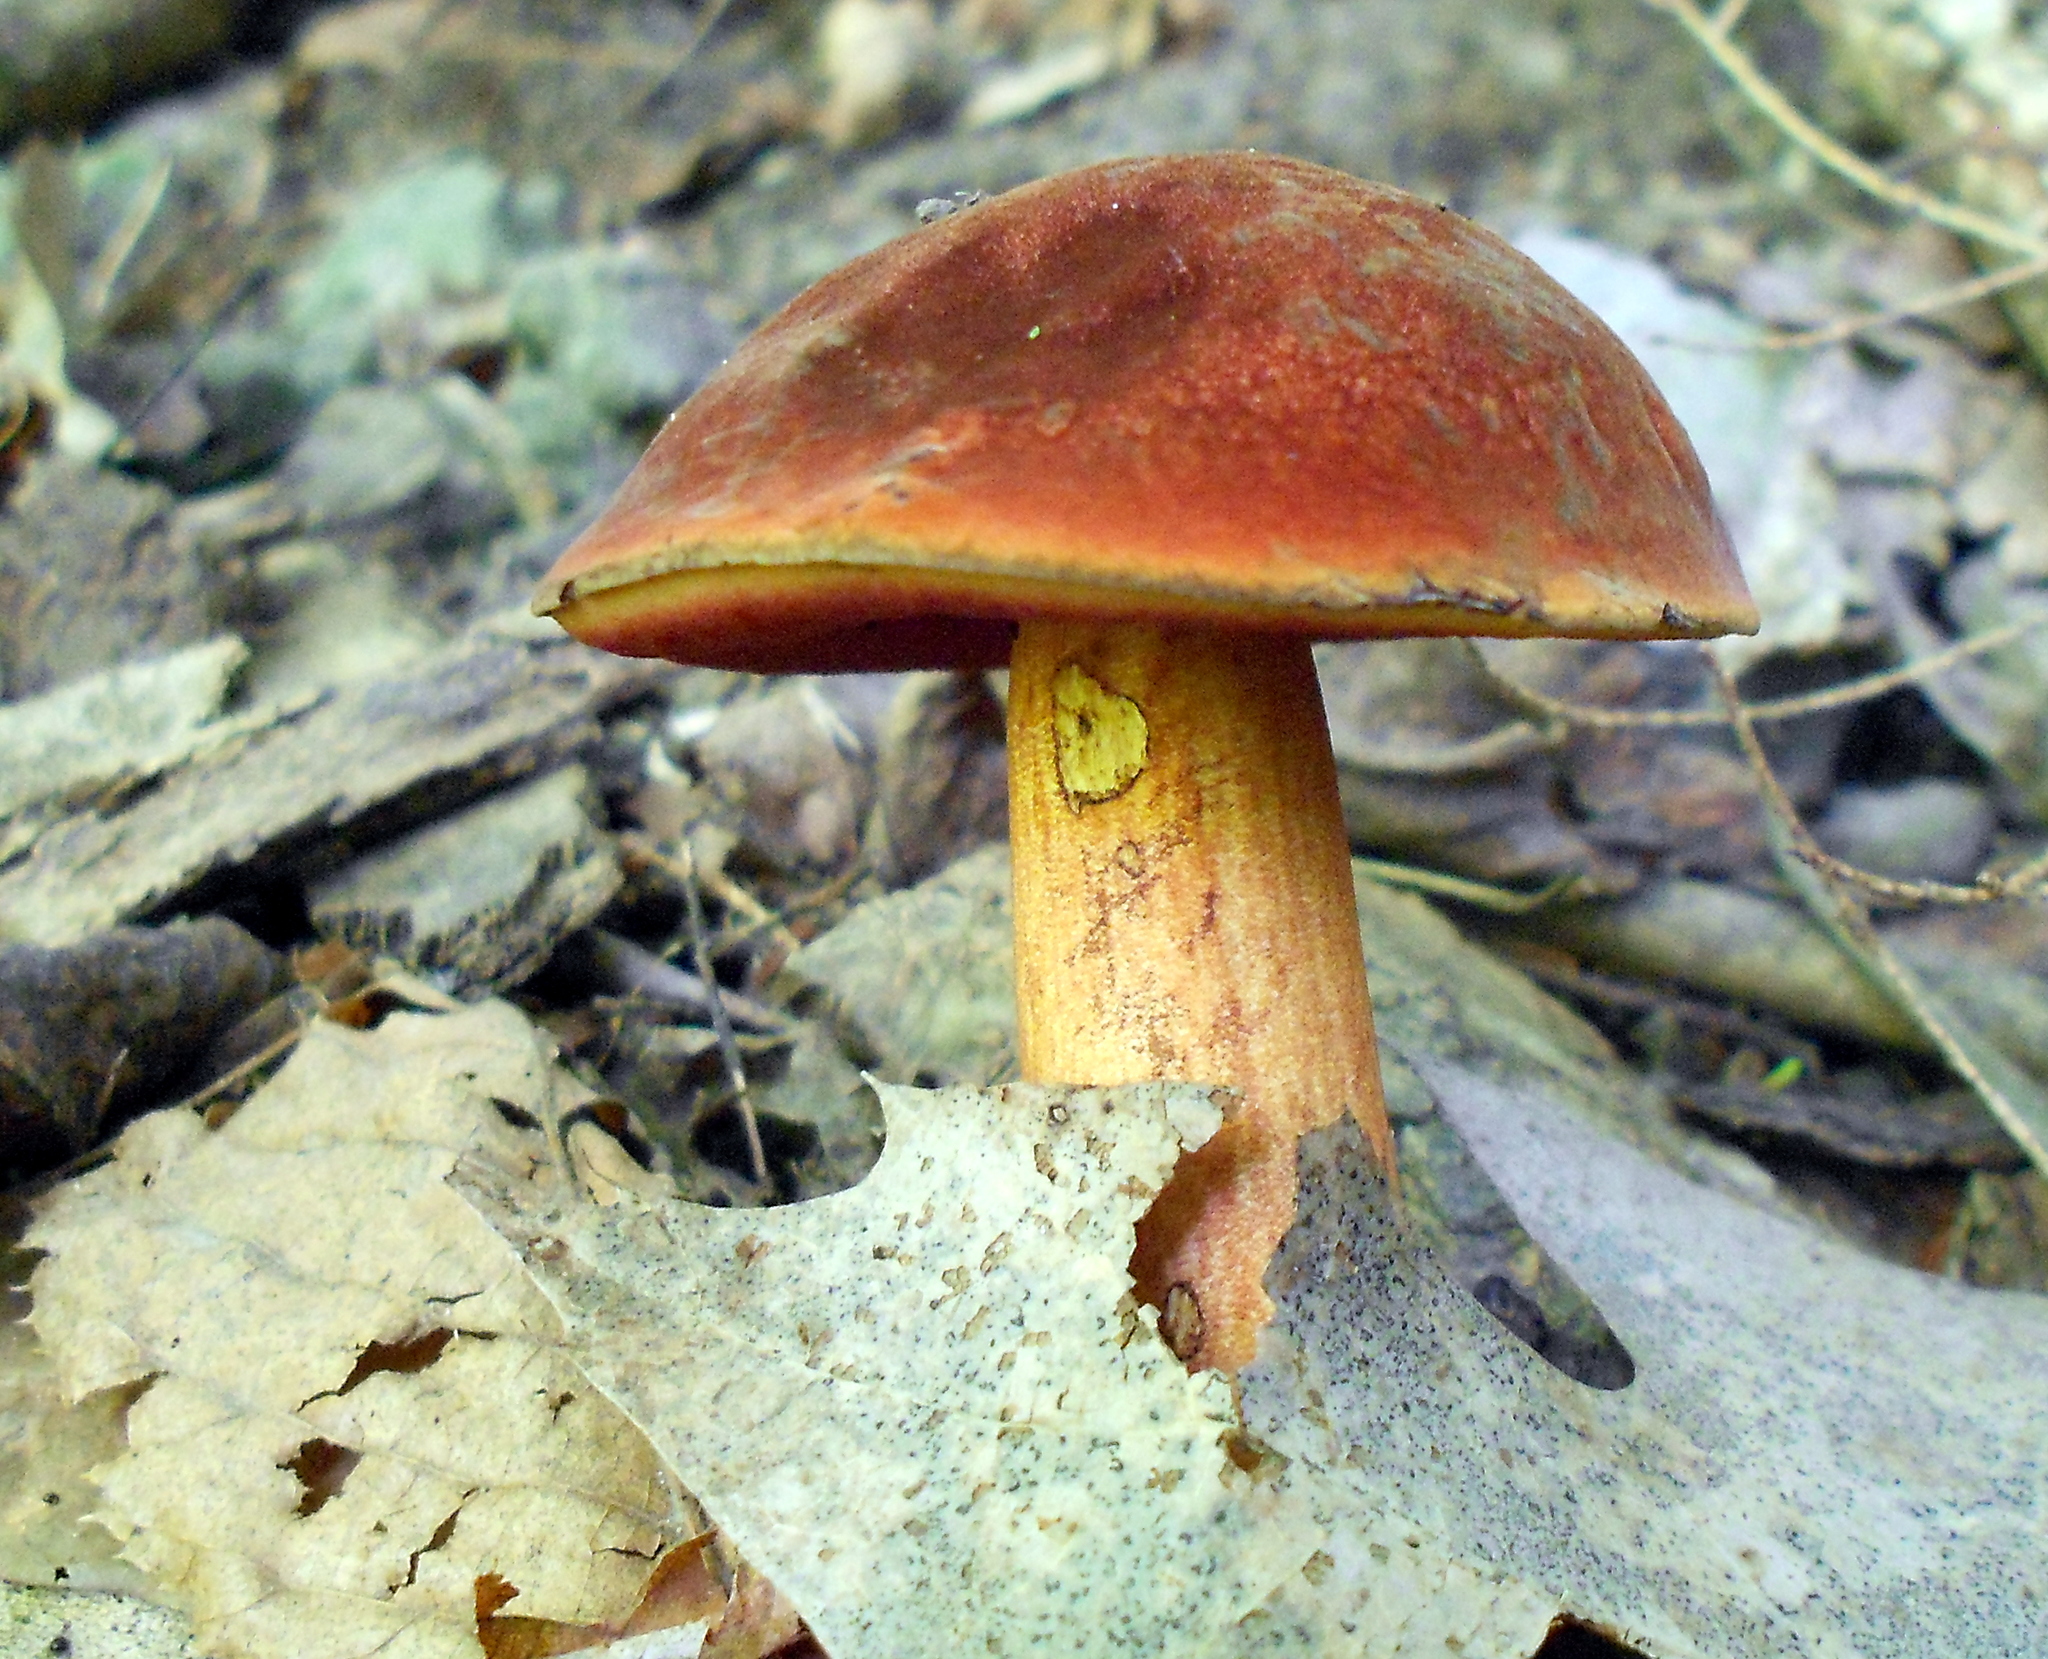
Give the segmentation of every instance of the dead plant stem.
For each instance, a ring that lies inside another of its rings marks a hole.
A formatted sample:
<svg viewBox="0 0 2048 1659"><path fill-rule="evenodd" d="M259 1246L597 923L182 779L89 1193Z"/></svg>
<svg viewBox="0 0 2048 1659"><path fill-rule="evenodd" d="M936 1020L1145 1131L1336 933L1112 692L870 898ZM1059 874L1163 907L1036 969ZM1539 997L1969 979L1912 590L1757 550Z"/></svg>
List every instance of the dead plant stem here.
<svg viewBox="0 0 2048 1659"><path fill-rule="evenodd" d="M1973 1090L2038 1171L2048 1175L2048 1142L2041 1133L2048 1111L2037 1087L1985 1039L1975 1035L1885 944L1861 898L1845 883L1832 878L1827 867L1834 862L1818 847L1772 769L1756 732L1755 724L1726 669L1709 654L1709 666L1739 744L1753 772L1765 810L1769 838L1782 873L1809 909L1848 954L1925 1032L1956 1076Z"/></svg>

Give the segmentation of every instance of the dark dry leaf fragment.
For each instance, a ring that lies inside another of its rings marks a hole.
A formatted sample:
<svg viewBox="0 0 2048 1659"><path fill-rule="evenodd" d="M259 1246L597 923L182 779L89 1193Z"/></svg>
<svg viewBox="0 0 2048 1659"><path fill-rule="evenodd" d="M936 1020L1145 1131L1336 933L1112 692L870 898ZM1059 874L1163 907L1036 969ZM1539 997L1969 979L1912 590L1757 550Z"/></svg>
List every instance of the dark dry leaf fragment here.
<svg viewBox="0 0 2048 1659"><path fill-rule="evenodd" d="M117 928L68 947L0 946L0 1144L10 1175L40 1168L90 1147L111 1115L160 1095L225 1031L289 981L287 963L235 924L219 917L155 928Z"/></svg>
<svg viewBox="0 0 2048 1659"><path fill-rule="evenodd" d="M1004 710L981 675L956 672L909 675L893 702L883 730L876 767L876 808L865 834L871 854L886 885L899 888L934 874L980 846L1008 840L1007 765Z"/></svg>
<svg viewBox="0 0 2048 1659"><path fill-rule="evenodd" d="M791 1602L739 1555L722 1535L711 1531L674 1546L660 1560L638 1606L622 1623L580 1625L502 1612L519 1595L516 1587L494 1573L476 1579L477 1639L488 1659L545 1659L596 1648L613 1641L699 1623L710 1626L701 1649L704 1659L765 1659L769 1656L821 1654Z"/></svg>

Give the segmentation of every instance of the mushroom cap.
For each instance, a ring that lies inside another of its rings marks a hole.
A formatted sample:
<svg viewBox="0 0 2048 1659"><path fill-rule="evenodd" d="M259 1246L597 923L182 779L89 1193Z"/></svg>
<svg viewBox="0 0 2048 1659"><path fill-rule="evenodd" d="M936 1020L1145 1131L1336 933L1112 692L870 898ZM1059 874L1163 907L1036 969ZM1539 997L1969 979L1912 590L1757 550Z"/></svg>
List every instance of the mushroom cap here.
<svg viewBox="0 0 2048 1659"><path fill-rule="evenodd" d="M619 652L763 672L999 664L1020 618L1084 616L1341 637L1441 634L1691 637L1754 631L1758 620L1696 454L1646 373L1608 328L1537 266L1488 231L1431 202L1300 160L1237 152L1114 161L1041 179L921 227L830 273L769 319L668 422L603 515L561 556L535 602L579 637Z"/></svg>

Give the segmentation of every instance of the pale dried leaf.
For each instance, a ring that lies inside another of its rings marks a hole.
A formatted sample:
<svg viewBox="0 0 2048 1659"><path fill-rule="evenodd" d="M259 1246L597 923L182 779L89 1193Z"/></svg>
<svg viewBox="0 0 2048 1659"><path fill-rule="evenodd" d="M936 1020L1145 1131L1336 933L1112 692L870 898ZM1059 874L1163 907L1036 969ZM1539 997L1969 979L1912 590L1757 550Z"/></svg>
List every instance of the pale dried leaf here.
<svg viewBox="0 0 2048 1659"><path fill-rule="evenodd" d="M71 1653L96 1659L194 1659L189 1630L174 1612L126 1597L42 1589L0 1582L0 1651L27 1656L56 1656L65 1652L59 1641L69 1641Z"/></svg>
<svg viewBox="0 0 2048 1659"><path fill-rule="evenodd" d="M640 1434L561 1356L554 1315L505 1247L442 1182L459 1157L479 1160L519 1181L554 1160L545 1124L580 1096L527 1023L505 1004L485 1004L455 1015L397 1015L371 1033L316 1024L283 1071L217 1132L183 1111L145 1117L120 1138L113 1163L59 1190L30 1237L49 1256L34 1277L34 1325L71 1399L137 1386L122 1452L99 1470L100 1515L163 1598L191 1615L206 1652L262 1656L475 1655L475 1578L493 1572L518 1588L517 1613L570 1624L624 1624L666 1547L698 1527Z"/></svg>
<svg viewBox="0 0 2048 1659"><path fill-rule="evenodd" d="M163 657L130 663L73 681L39 697L17 701L0 712L0 850L9 856L24 846L42 822L68 799L155 775L219 733L210 731L232 680L249 654L234 636L219 636Z"/></svg>
<svg viewBox="0 0 2048 1659"><path fill-rule="evenodd" d="M68 1408L52 1366L26 1323L10 1318L0 1324L0 1578L24 1584L90 1591L140 1590L142 1576L118 1558L118 1545L104 1529L85 1519L95 1506L99 1490L89 1471L120 1450L127 1398L119 1391L106 1391Z"/></svg>

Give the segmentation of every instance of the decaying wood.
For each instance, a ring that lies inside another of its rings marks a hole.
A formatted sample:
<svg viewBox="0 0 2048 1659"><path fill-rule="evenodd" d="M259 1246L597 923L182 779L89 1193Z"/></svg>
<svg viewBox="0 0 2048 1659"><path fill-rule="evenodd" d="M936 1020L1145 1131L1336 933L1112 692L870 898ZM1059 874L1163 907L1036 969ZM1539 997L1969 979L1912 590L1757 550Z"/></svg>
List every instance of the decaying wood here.
<svg viewBox="0 0 2048 1659"><path fill-rule="evenodd" d="M121 923L199 908L229 887L333 868L350 849L368 846L502 784L560 763L595 741L595 715L653 689L667 669L603 656L558 638L536 639L485 627L399 675L344 685L254 733L167 773L152 790L109 812L84 811L52 826L0 879L0 938L57 945Z"/></svg>

